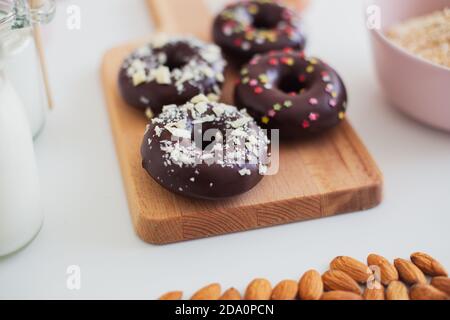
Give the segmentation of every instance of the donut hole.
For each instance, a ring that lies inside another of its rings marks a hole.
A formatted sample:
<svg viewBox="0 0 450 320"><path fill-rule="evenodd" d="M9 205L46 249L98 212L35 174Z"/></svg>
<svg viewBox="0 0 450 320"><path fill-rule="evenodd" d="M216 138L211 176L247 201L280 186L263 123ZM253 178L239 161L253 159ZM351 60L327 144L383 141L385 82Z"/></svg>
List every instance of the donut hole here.
<svg viewBox="0 0 450 320"><path fill-rule="evenodd" d="M274 15L270 15L258 14L253 17L252 26L257 29L263 29L267 30L274 29L278 26L279 22L279 18Z"/></svg>
<svg viewBox="0 0 450 320"><path fill-rule="evenodd" d="M176 56L178 55L174 55L172 56L168 56L166 64L167 67L172 71L175 69L182 69L187 63L187 61L181 57Z"/></svg>
<svg viewBox="0 0 450 320"><path fill-rule="evenodd" d="M283 17L283 8L276 4L270 3L263 3L258 5L258 9L256 13L251 15L251 24L255 29L268 30L276 29L280 23L284 20Z"/></svg>
<svg viewBox="0 0 450 320"><path fill-rule="evenodd" d="M166 62L165 64L171 71L175 69L181 69L189 63L197 54L195 50L186 43L178 43L175 45L171 46L166 49Z"/></svg>
<svg viewBox="0 0 450 320"><path fill-rule="evenodd" d="M293 95L293 94L297 95L300 94L301 90L302 90L306 88L305 84L300 82L297 77L291 74L290 74L283 76L278 80L277 87L279 90L287 94Z"/></svg>

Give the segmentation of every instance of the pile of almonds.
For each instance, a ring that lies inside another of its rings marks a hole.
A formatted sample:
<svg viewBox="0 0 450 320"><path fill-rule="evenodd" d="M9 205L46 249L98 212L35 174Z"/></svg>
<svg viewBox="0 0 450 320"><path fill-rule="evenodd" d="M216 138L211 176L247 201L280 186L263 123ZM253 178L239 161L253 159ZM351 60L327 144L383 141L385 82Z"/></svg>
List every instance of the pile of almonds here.
<svg viewBox="0 0 450 320"><path fill-rule="evenodd" d="M410 255L411 261L399 258L394 260L394 265L385 258L376 254L370 254L367 258L367 265L353 258L346 256L339 256L331 261L329 270L322 275L316 270L309 270L302 276L298 282L293 280L284 280L280 282L273 288L268 280L259 278L252 281L247 287L243 298L238 290L231 288L222 293L220 284L216 283L211 284L199 290L192 296L191 300L258 300L407 300L450 300L450 279L446 270L438 261L426 253L417 252ZM181 300L183 293L179 291L172 291L161 296L159 300ZM427 276L431 277L431 282L428 281Z"/></svg>

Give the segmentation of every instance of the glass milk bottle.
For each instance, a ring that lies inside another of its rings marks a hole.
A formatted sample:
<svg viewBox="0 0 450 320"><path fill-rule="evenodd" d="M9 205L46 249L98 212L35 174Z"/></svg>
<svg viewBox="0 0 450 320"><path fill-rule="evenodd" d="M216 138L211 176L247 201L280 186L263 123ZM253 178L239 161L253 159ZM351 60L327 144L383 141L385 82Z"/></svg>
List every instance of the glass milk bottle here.
<svg viewBox="0 0 450 320"><path fill-rule="evenodd" d="M38 24L49 22L53 16L55 7L54 0L0 0L0 15L4 16L1 18L0 29L3 33L0 37L0 64L2 69L6 76L12 84L22 100L31 129L33 137L37 137L45 125L46 115L48 108L48 102L45 91L43 75L36 46L33 35L33 27Z"/></svg>
<svg viewBox="0 0 450 320"><path fill-rule="evenodd" d="M16 3L12 1L6 1L0 0L0 144L0 256L6 255L19 249L28 243L38 233L43 221L43 215L41 203L37 169L33 147L32 135L26 113L28 101L21 92L22 87L16 87L12 80L7 65L10 56L16 54L16 50L20 51L27 40L22 35L22 24L17 24L17 18ZM22 70L24 79L27 80L27 70Z"/></svg>
<svg viewBox="0 0 450 320"><path fill-rule="evenodd" d="M43 214L41 204L37 170L33 146L33 140L22 102L11 83L0 70L0 256L16 251L25 245L37 234L43 221Z"/></svg>

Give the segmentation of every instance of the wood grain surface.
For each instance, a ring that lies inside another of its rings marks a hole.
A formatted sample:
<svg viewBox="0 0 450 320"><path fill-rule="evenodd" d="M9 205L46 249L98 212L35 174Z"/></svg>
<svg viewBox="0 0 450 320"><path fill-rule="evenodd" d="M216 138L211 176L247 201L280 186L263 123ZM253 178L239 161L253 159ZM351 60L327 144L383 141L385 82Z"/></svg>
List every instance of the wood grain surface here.
<svg viewBox="0 0 450 320"><path fill-rule="evenodd" d="M380 203L382 198L382 176L374 161L349 123L345 121L338 127L316 138L296 143L282 144L280 152L280 168L278 174L266 177L254 189L243 195L231 199L220 201L193 200L171 193L163 188L147 175L141 165L141 159L139 151L147 121L142 113L126 105L120 97L117 86L117 79L119 68L125 56L142 42L138 42L111 49L105 54L101 70L105 95L133 223L137 234L145 241L156 244L162 244L235 232L305 220L325 217L342 213L358 211L373 207ZM152 14L159 29L169 33L188 33L192 34L209 41L211 14L201 0L148 0ZM224 91L224 102L231 103L233 84L236 77L235 71L228 70L226 75L227 81Z"/></svg>

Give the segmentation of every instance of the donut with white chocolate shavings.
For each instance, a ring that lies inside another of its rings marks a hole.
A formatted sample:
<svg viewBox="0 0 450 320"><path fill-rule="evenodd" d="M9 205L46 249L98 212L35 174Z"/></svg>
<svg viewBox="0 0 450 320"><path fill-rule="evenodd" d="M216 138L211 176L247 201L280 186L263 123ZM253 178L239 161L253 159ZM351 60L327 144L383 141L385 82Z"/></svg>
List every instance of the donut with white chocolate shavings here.
<svg viewBox="0 0 450 320"><path fill-rule="evenodd" d="M240 108L246 108L249 114L253 116L263 127L270 129L280 129L280 138L289 139L294 139L319 133L338 125L344 119L347 105L347 94L345 86L337 72L321 60L314 58L306 58L303 52L286 49L285 50L254 57L248 65L242 68L240 81L235 87L235 104Z"/></svg>
<svg viewBox="0 0 450 320"><path fill-rule="evenodd" d="M208 100L203 94L195 97L189 102L181 106L173 105L165 106L159 116L152 119L147 128L141 147L142 164L144 168L153 179L168 190L188 197L213 200L231 197L247 192L260 182L267 170L266 162L269 142L266 134L244 110L239 111L236 107Z"/></svg>
<svg viewBox="0 0 450 320"><path fill-rule="evenodd" d="M247 62L256 54L262 54L270 51L283 49L288 47L301 50L305 47L305 38L301 30L300 23L300 18L298 14L275 0L246 0L237 2L228 6L215 18L213 26L213 36L215 43L220 46L228 58L236 64L241 65Z"/></svg>
<svg viewBox="0 0 450 320"><path fill-rule="evenodd" d="M225 62L222 57L220 48L213 44L208 44L189 36L170 37L161 34L156 36L147 44L137 49L125 59L119 73L119 88L122 96L126 103L137 108L146 110L148 116L158 115L164 105L185 103L198 94L205 94L211 99L216 99L220 96L224 78L223 72L225 67Z"/></svg>

